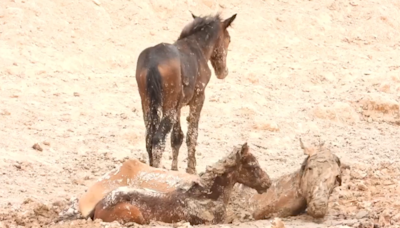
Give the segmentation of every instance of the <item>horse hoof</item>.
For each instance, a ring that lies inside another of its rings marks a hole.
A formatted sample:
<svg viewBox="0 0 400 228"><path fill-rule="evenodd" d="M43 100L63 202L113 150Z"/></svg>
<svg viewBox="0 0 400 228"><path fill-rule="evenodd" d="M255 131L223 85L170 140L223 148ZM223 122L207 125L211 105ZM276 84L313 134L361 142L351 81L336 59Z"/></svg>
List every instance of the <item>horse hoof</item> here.
<svg viewBox="0 0 400 228"><path fill-rule="evenodd" d="M195 175L196 174L196 170L194 169L187 168L186 171L188 174L194 174Z"/></svg>

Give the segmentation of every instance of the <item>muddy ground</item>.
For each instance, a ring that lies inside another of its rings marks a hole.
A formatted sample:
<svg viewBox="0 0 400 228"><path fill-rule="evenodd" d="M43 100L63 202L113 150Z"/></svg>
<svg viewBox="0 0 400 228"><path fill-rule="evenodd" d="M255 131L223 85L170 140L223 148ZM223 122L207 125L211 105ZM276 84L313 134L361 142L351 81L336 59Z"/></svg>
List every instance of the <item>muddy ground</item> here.
<svg viewBox="0 0 400 228"><path fill-rule="evenodd" d="M160 42L173 42L186 24L192 20L189 10L198 15L222 11L223 18L239 13L230 31L232 40L228 56L229 76L224 80L218 80L214 75L206 91L206 99L200 122L197 159L199 172L232 150L235 144L247 141L269 175L275 178L299 168L304 156L299 146L298 137L302 136L304 143L316 143L320 137L342 161L350 165L342 186L335 190L331 198L331 208L325 220L315 221L305 215L282 219L287 227L371 227L375 226L399 227L400 221L400 173L399 169L400 127L399 103L400 99L400 2L396 0L329 0L313 1L289 0L251 1L229 0L161 0L121 1L1 0L0 5L0 179L0 227L119 227L119 224L105 224L82 220L54 225L51 221L70 199L83 193L88 186L127 157L147 158L144 141L145 131L134 73L138 54L145 48ZM269 227L273 219L264 221L248 221L247 197L251 191L245 188L237 188L232 203L234 223L214 226ZM181 149L179 168L183 171L186 167L187 148L184 144ZM171 149L168 144L163 160L166 167L170 167ZM182 120L185 133L188 108L184 108Z"/></svg>

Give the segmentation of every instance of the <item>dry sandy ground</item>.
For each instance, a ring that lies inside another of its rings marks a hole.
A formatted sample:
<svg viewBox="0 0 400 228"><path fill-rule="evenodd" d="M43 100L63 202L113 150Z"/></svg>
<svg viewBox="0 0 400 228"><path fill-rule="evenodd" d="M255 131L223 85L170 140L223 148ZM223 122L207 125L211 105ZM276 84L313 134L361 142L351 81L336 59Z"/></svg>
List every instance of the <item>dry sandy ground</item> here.
<svg viewBox="0 0 400 228"><path fill-rule="evenodd" d="M314 221L305 215L282 220L287 227L322 227L337 226L370 227L374 225L396 227L400 222L400 173L399 169L400 127L399 105L400 97L400 2L396 0L326 0L316 1L286 0L252 1L230 0L154 0L132 1L112 0L108 1L52 0L1 0L0 5L0 159L0 227L32 226L57 227L116 227L120 225L96 222L76 221L56 226L48 223L71 197L78 197L92 183L126 157L146 157L144 138L145 132L134 73L138 54L142 49L160 42L173 42L186 24L192 20L189 10L201 15L222 11L224 18L238 12L234 27L230 29L232 40L228 57L230 75L224 80L212 79L206 91L207 97L201 118L197 158L199 172L222 157L238 143L247 141L267 172L274 178L299 168L304 156L299 148L298 137L302 135L305 143L316 143L319 137L346 163L351 165L342 186L334 191L328 216L322 221ZM233 208L237 215L235 223L223 226L252 227L268 227L271 221L241 222L250 213L237 205L245 205L248 188L236 189ZM186 167L186 146L182 145L179 165L182 172ZM168 144L163 163L169 168L171 150ZM182 118L183 123L189 110L185 107ZM37 142L42 150L31 148Z"/></svg>

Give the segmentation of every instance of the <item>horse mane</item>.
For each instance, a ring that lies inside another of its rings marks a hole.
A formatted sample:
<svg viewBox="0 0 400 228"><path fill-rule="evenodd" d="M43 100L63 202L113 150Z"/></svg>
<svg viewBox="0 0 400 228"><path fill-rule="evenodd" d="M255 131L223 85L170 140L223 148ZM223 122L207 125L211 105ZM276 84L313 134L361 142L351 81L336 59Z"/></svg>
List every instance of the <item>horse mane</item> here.
<svg viewBox="0 0 400 228"><path fill-rule="evenodd" d="M208 166L207 165L206 171L200 174L199 177L200 175L201 186L205 188L206 189L210 189L214 183L215 179L219 176L223 175L225 173L229 170L233 168L238 164L237 159L237 154L239 150L240 152L241 146L237 147L235 147L235 149L229 154L215 163L215 164Z"/></svg>
<svg viewBox="0 0 400 228"><path fill-rule="evenodd" d="M179 40L185 39L186 38L194 34L199 34L200 31L202 36L211 36L213 35L208 33L210 33L209 28L213 33L217 33L219 30L219 26L218 26L222 19L221 18L220 13L215 14L217 15L212 16L196 17L192 22L185 26L180 35L178 39Z"/></svg>

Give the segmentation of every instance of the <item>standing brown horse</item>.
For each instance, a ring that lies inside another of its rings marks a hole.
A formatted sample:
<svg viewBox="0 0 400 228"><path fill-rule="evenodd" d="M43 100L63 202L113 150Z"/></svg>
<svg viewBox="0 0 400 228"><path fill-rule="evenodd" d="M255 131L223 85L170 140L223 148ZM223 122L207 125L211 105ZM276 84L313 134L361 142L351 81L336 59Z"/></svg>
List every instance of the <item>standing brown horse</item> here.
<svg viewBox="0 0 400 228"><path fill-rule="evenodd" d="M171 145L173 153L172 170L177 170L178 156L184 137L180 122L180 111L183 106L189 105L190 109L189 117L187 119L189 123L186 141L188 149L188 164L186 172L196 174L195 148L197 143L199 118L205 98L205 89L211 77L211 71L207 64L210 59L218 79L224 79L228 74L226 63L228 48L230 41L230 36L227 29L236 18L236 14L225 20L221 19L219 14L213 16L197 17L192 14L194 20L183 29L177 41L173 44L163 43L147 48L140 53L137 61L136 78L141 99L143 115L146 129L146 149L148 153L150 166L159 167L165 146L166 135L172 130Z"/></svg>

